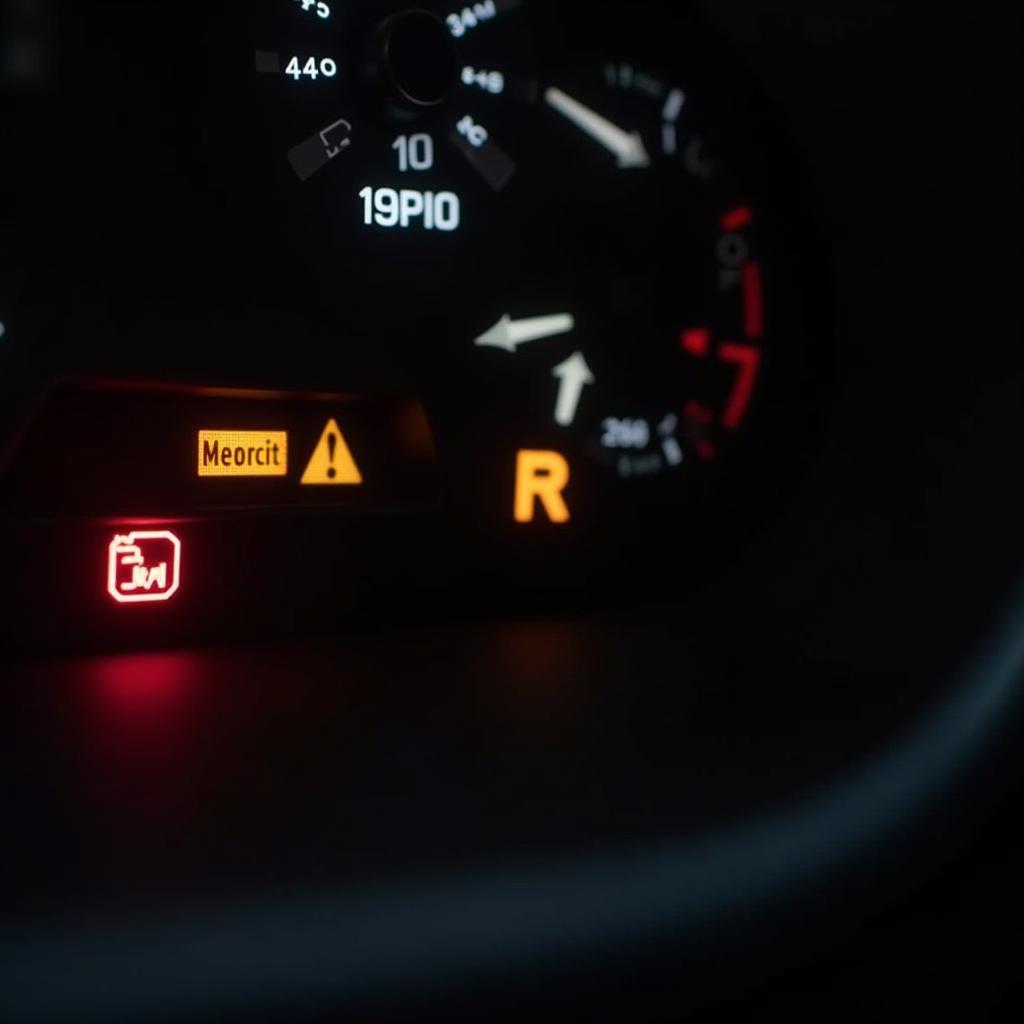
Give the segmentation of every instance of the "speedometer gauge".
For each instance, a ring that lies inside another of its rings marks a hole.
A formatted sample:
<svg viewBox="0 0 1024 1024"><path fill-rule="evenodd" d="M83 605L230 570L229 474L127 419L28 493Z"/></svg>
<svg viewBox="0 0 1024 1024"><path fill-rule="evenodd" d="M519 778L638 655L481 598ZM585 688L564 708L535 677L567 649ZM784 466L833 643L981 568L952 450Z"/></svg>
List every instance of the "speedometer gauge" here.
<svg viewBox="0 0 1024 1024"><path fill-rule="evenodd" d="M678 49L634 42L644 7L576 7L579 19L553 18L549 4L498 0L466 5L280 1L243 7L265 139L249 155L276 165L292 248L310 267L310 287L337 297L344 307L340 343L371 347L385 365L413 368L449 458L461 467L455 489L474 481L489 515L508 518L515 459L522 450L548 452L547 470L609 507L630 503L635 487L656 484L677 498L730 453L759 407L779 321L773 246L765 237L761 158L724 96L727 70L683 37ZM537 518L572 518L571 502L537 508Z"/></svg>
<svg viewBox="0 0 1024 1024"><path fill-rule="evenodd" d="M68 315L68 355L0 474L0 504L28 524L15 572L41 578L40 594L65 593L57 566L82 563L81 587L118 608L167 604L169 616L204 622L204 601L234 609L242 586L269 616L286 603L331 616L337 606L439 593L488 608L512 595L627 585L650 593L715 568L768 514L805 449L817 381L810 343L822 261L800 213L800 178L770 112L710 30L684 11L649 2L593 4L570 0L489 0L457 6L434 0L230 0L168 17L167 38L123 73L132 90L97 85L86 104L108 119L96 149L104 168L68 176L104 182L109 194L74 261L96 272L59 287L82 298ZM180 587L166 558L129 540L173 533L181 549ZM25 342L24 315L4 314L7 349ZM88 537L75 540L51 523L75 520ZM67 605L89 606L77 590Z"/></svg>

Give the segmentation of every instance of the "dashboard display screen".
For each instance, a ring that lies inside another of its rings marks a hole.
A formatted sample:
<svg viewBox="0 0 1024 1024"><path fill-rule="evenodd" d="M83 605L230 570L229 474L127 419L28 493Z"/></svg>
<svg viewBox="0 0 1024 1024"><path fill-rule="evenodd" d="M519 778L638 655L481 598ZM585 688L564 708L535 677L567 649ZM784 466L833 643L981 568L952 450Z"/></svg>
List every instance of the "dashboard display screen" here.
<svg viewBox="0 0 1024 1024"><path fill-rule="evenodd" d="M288 549L316 535L320 560L342 559L347 590L380 590L380 564L402 563L403 593L454 594L484 609L518 592L680 585L724 558L760 522L787 479L786 453L810 424L814 240L805 230L784 137L709 31L683 16L670 38L648 32L647 5L558 5L522 0L408 8L387 0L230 2L168 19L159 45L82 80L86 147L71 138L47 173L93 184L88 206L71 184L39 193L67 195L52 218L96 216L51 275L66 307L60 328L49 323L47 296L26 276L7 344L64 338L8 447L0 484L3 513L26 541L12 558L47 592L73 584L80 614L108 594L106 553L115 537L171 529L188 552L219 521L279 555L229 570L213 544L209 572L239 588L226 605L277 602L286 617L301 606L322 571ZM103 35L103 16L67 13L68 32ZM186 585L161 590L175 609L186 604ZM70 528L91 536L65 554Z"/></svg>

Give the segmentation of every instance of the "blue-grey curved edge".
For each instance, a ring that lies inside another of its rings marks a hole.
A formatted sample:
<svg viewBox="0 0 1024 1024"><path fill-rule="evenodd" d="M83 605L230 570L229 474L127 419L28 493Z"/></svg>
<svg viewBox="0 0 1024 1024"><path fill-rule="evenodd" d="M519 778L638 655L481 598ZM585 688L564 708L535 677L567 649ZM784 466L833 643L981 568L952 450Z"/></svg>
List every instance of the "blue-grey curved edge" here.
<svg viewBox="0 0 1024 1024"><path fill-rule="evenodd" d="M165 1018L234 1007L284 1005L304 1000L369 998L419 982L464 981L665 935L681 935L726 913L780 897L844 867L927 812L994 736L1013 708L1024 668L1024 600L1019 600L1002 631L947 700L898 747L814 797L750 825L641 852L536 869L451 880L447 884L344 894L321 894L248 911L186 914L158 925L78 929L57 934L43 929L0 935L0 959L7 977L0 1000L3 1019L29 1022L64 1019L136 1022L155 1009Z"/></svg>

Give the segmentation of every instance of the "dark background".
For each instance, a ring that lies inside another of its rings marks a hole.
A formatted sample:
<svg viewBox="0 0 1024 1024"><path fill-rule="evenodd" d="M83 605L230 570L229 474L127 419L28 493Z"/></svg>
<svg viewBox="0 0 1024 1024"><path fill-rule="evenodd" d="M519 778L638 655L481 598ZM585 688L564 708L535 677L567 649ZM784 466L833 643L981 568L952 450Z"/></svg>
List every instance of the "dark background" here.
<svg viewBox="0 0 1024 1024"><path fill-rule="evenodd" d="M495 877L514 894L516 874L690 842L837 792L864 766L899 752L917 725L951 701L969 717L971 689L992 669L984 654L1001 630L1020 636L1012 610L1022 564L1024 361L1019 300L1020 247L1019 8L1008 3L764 3L717 0L699 11L747 67L791 141L803 202L825 249L831 310L825 427L792 440L801 467L777 512L741 557L683 599L588 609L574 599L546 599L543 614L412 614L384 624L343 622L332 641L5 663L1 717L7 761L1 806L10 825L3 944L10 1018L41 1002L75 1020L92 998L100 1019L131 1019L141 1005L173 1018L211 998L213 1017L264 1010L245 939L246 915L294 898L327 908L352 893L446 892L451 879ZM365 1014L523 1015L553 1009L572 1015L730 1021L780 1013L799 1019L1004 1019L1016 1011L1016 943L1003 940L1020 919L1020 708L1010 697L899 830L878 828L835 869L710 917L679 911L674 926L585 927L597 908L575 905L580 930L550 957L532 956L525 923L506 965L461 974L453 945L414 949L390 985L352 985L325 954L326 983L280 987L270 1016ZM0 418L11 428L74 346L67 310L92 307L90 253L116 200L98 177L73 177L51 160L66 127L85 162L95 162L69 80L57 92L5 81L3 165L17 177L0 265L0 301L32 328L0 354ZM235 919L209 957L228 980L207 989L165 923L177 914L203 923L211 907ZM0 5L4 27L49 9L59 41L43 63L64 60L61 5ZM179 165L202 166L203 150L166 142L167 189L174 195ZM174 239L174 203L140 208L145 230ZM97 78L116 81L123 69L113 35L94 51ZM111 935L159 936L126 959ZM296 946L313 966L337 933ZM112 978L136 999L110 1003ZM135 17L140 48L157 32ZM687 886L665 883L666 906ZM147 5L96 5L121 14ZM154 683L140 703L132 682Z"/></svg>

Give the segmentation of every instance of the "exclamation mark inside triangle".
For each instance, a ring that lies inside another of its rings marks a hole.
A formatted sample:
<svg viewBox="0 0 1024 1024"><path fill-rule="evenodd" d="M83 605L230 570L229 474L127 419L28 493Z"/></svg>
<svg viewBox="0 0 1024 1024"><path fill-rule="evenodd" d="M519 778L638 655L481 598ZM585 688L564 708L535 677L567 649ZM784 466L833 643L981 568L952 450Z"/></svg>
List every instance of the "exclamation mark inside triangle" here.
<svg viewBox="0 0 1024 1024"><path fill-rule="evenodd" d="M328 478L332 481L337 478L337 470L334 464L337 450L337 435L331 432L327 437L329 452L329 467L327 471Z"/></svg>
<svg viewBox="0 0 1024 1024"><path fill-rule="evenodd" d="M362 484L363 478L345 439L336 421L332 418L326 426L300 482L303 486L357 485Z"/></svg>

